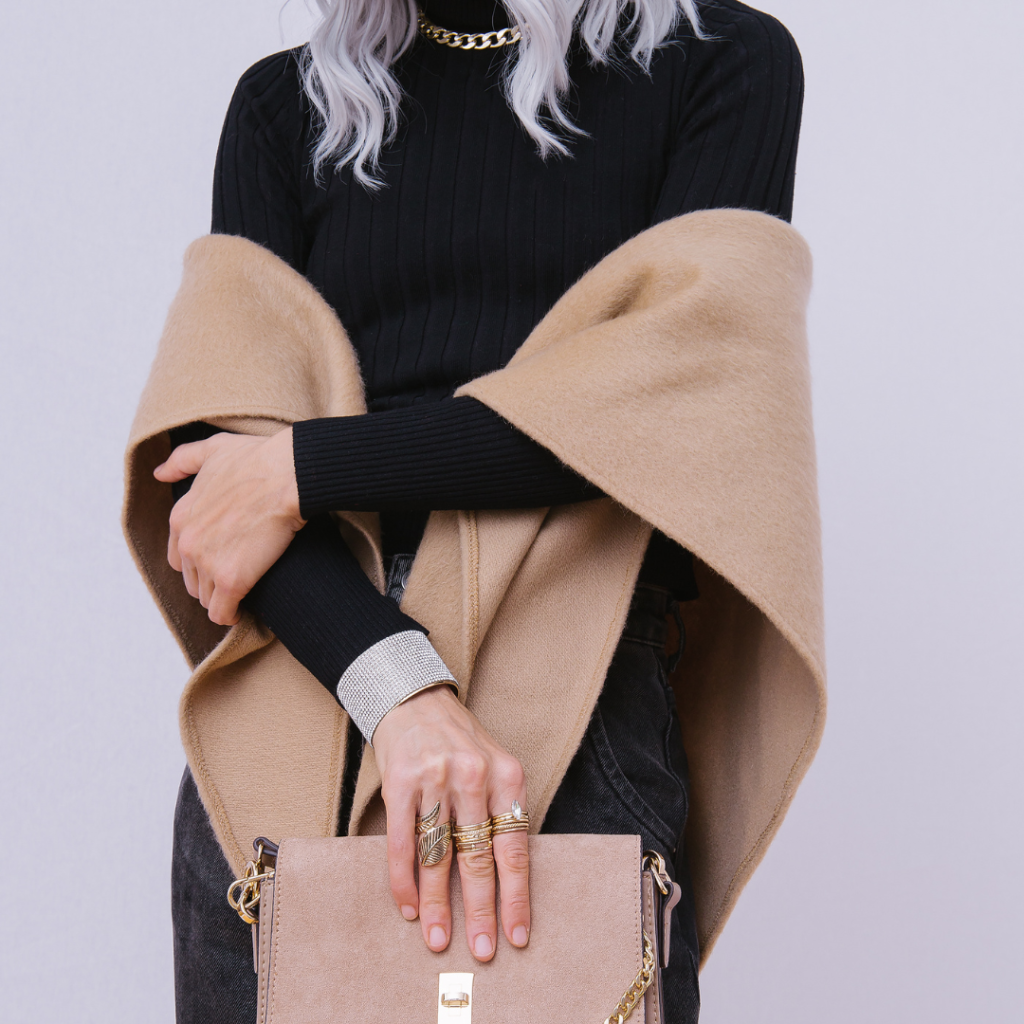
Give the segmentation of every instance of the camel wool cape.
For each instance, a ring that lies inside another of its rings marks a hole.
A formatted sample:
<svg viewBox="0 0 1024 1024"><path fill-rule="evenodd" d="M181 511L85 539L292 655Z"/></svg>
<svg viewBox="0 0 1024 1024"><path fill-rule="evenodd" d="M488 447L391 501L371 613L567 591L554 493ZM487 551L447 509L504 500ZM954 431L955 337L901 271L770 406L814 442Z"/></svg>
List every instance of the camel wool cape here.
<svg viewBox="0 0 1024 1024"><path fill-rule="evenodd" d="M820 538L805 322L811 263L805 243L788 224L758 212L723 210L687 214L642 232L602 260L558 301L505 367L459 389L487 405L603 490L607 498L549 509L431 513L401 607L423 625L460 684L468 707L526 770L533 827L538 827L583 736L621 632L651 529L656 527L694 553L701 598L683 607L688 649L673 678L691 773L691 806L685 839L694 886L702 959L707 957L742 888L767 849L819 744L824 719L825 687ZM241 872L254 837L329 836L336 834L348 717L321 685L250 615L229 630L213 625L166 561L171 490L151 475L170 452L169 429L201 419L240 432L270 434L293 421L366 412L357 358L335 313L305 279L268 251L240 237L209 236L192 243L135 421L126 458L125 532L136 562L192 668L180 705L181 736L199 792L229 864ZM357 781L350 833L382 833L386 822L373 750L367 745ZM384 583L377 515L340 512L338 527L377 587Z"/></svg>

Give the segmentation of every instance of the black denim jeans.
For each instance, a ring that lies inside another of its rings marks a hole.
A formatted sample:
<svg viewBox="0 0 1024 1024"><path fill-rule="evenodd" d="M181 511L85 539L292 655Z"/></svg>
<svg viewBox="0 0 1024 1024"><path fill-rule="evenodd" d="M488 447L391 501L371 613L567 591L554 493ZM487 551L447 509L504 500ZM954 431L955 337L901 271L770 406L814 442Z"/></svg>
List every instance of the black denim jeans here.
<svg viewBox="0 0 1024 1024"><path fill-rule="evenodd" d="M682 888L684 896L673 912L670 965L663 973L665 1024L695 1024L699 1015L698 952L692 891L681 840L688 809L688 771L674 699L667 683L665 647L669 594L661 589L640 584L634 596L627 623L583 741L545 817L542 833L640 834L644 848L660 851ZM178 1024L251 1024L256 1018L256 978L253 971L251 932L228 906L225 896L232 875L215 837L188 768L181 783L175 816L172 879L176 1005Z"/></svg>
<svg viewBox="0 0 1024 1024"><path fill-rule="evenodd" d="M691 1024L698 1020L700 1000L697 975L698 949L693 894L682 839L688 811L689 776L674 696L669 686L665 650L670 597L666 590L641 584L636 589L625 628L583 740L547 812L541 831L548 833L640 834L643 849L661 852L684 894L673 912L669 966L662 974L666 1024Z"/></svg>

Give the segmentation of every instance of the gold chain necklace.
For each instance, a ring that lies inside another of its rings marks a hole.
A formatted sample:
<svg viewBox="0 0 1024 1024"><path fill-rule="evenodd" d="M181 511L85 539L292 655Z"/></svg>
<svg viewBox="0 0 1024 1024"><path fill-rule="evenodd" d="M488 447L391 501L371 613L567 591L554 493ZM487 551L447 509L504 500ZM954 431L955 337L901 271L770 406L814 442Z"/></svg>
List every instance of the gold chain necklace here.
<svg viewBox="0 0 1024 1024"><path fill-rule="evenodd" d="M425 37L448 47L467 50L499 48L519 42L522 37L519 27L508 27L494 31L479 33L460 33L439 27L430 21L421 9L418 9L418 31Z"/></svg>

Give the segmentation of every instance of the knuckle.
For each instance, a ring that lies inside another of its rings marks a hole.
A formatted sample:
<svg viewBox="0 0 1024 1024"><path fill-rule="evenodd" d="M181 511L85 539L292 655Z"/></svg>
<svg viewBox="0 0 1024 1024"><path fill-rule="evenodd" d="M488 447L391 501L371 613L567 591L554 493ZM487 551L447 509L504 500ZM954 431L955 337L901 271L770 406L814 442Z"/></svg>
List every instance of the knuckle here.
<svg viewBox="0 0 1024 1024"><path fill-rule="evenodd" d="M519 760L513 757L502 758L495 771L496 779L503 789L520 791L525 784L525 772Z"/></svg>
<svg viewBox="0 0 1024 1024"><path fill-rule="evenodd" d="M227 597L235 595L239 589L238 575L231 567L226 568L221 568L215 571L213 581L215 589L221 592Z"/></svg>
<svg viewBox="0 0 1024 1024"><path fill-rule="evenodd" d="M473 793L478 793L484 790L489 776L489 766L486 759L480 754L473 752L462 752L456 756L454 765L459 784L459 789Z"/></svg>
<svg viewBox="0 0 1024 1024"><path fill-rule="evenodd" d="M509 842L504 844L499 856L502 868L506 868L515 874L528 874L529 862L529 857L527 844L522 842Z"/></svg>
<svg viewBox="0 0 1024 1024"><path fill-rule="evenodd" d="M432 756L427 758L422 762L419 773L419 777L425 785L439 789L446 786L449 776L449 766L447 756Z"/></svg>
<svg viewBox="0 0 1024 1024"><path fill-rule="evenodd" d="M237 568L228 573L228 578L226 582L226 588L232 599L239 599L244 596L250 588L248 580L244 571L240 568Z"/></svg>
<svg viewBox="0 0 1024 1024"><path fill-rule="evenodd" d="M491 923L497 918L497 910L493 894L470 893L465 896L465 916L468 923Z"/></svg>
<svg viewBox="0 0 1024 1024"><path fill-rule="evenodd" d="M191 530L186 527L179 533L177 545L179 553L181 556L195 563L198 559L199 548L198 541L195 531Z"/></svg>
<svg viewBox="0 0 1024 1024"><path fill-rule="evenodd" d="M478 851L459 854L459 860L460 872L463 877L475 881L484 881L493 880L495 867L494 860L490 853L483 851Z"/></svg>
<svg viewBox="0 0 1024 1024"><path fill-rule="evenodd" d="M528 894L524 893L513 893L505 892L502 899L503 911L506 920L519 920L529 915L530 905Z"/></svg>
<svg viewBox="0 0 1024 1024"><path fill-rule="evenodd" d="M446 890L436 891L425 891L422 885L419 897L421 917L425 919L445 920L449 912L449 907Z"/></svg>
<svg viewBox="0 0 1024 1024"><path fill-rule="evenodd" d="M382 796L387 806L402 802L402 799L414 789L416 781L416 775L413 769L405 763L400 762L389 766L387 775L382 784Z"/></svg>

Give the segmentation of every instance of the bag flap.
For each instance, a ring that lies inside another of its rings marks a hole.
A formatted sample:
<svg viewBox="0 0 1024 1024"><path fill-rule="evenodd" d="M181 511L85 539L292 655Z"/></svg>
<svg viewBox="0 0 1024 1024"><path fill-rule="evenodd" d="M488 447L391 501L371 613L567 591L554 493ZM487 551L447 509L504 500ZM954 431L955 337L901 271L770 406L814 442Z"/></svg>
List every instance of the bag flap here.
<svg viewBox="0 0 1024 1024"><path fill-rule="evenodd" d="M642 964L640 839L636 836L547 835L530 837L531 939L526 949L511 947L499 928L497 954L488 964L477 963L467 948L457 870L452 872L453 935L447 951L435 954L425 946L419 921L406 922L398 911L389 890L385 836L285 840L281 843L274 880L265 1024L395 1024L437 1024L440 973L472 973L472 1024L599 1024L610 1015ZM631 1024L645 1022L643 1001L630 1016Z"/></svg>

